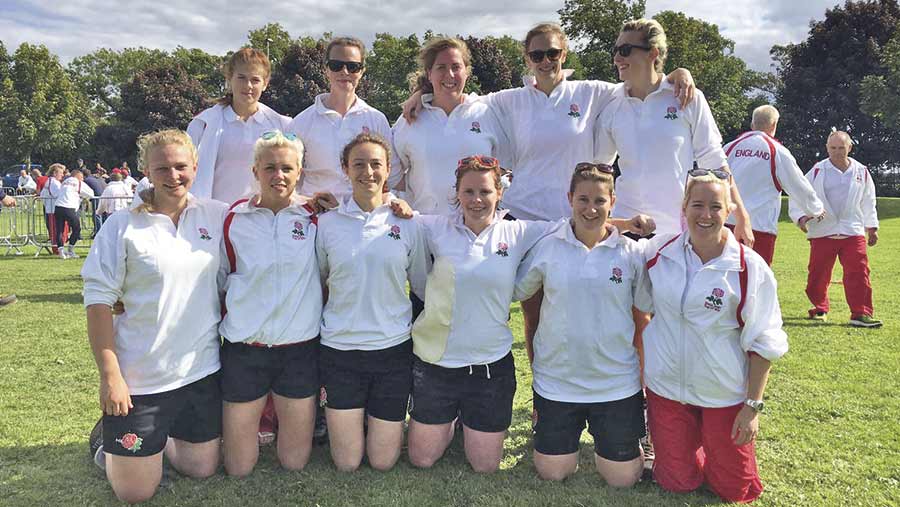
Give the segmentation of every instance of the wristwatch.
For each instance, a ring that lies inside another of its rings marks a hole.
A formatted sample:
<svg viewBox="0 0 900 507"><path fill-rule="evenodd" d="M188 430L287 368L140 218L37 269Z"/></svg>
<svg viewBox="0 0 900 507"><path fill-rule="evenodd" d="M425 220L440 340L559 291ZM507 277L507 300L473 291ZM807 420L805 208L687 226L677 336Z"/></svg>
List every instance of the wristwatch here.
<svg viewBox="0 0 900 507"><path fill-rule="evenodd" d="M756 412L758 413L764 411L764 402L765 401L761 400L748 399L743 403L748 406Z"/></svg>

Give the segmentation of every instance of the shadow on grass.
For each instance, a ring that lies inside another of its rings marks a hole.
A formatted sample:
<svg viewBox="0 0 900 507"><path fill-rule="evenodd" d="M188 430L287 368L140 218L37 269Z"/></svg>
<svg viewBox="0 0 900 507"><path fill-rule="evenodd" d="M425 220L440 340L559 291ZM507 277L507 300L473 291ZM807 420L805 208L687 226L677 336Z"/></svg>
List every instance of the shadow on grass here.
<svg viewBox="0 0 900 507"><path fill-rule="evenodd" d="M41 303L61 303L78 305L82 305L84 300L82 294L75 292L69 292L65 293L54 293L42 294L24 295L18 297L19 301L38 304Z"/></svg>

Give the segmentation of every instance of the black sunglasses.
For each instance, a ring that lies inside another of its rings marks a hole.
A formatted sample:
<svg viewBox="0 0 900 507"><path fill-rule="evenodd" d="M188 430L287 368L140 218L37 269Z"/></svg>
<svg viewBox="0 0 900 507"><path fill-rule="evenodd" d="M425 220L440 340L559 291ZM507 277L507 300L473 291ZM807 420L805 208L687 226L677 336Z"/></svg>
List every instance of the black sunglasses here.
<svg viewBox="0 0 900 507"><path fill-rule="evenodd" d="M617 53L623 57L628 57L631 53L633 49L639 49L648 51L652 48L648 46L639 46L626 43L618 46L615 46L612 51L612 54L614 57Z"/></svg>
<svg viewBox="0 0 900 507"><path fill-rule="evenodd" d="M340 72L342 69L346 68L349 73L354 74L358 73L364 68L361 62L344 61L340 60L330 59L325 63L328 69L333 72Z"/></svg>
<svg viewBox="0 0 900 507"><path fill-rule="evenodd" d="M687 172L690 177L697 177L704 176L708 174L712 174L718 178L724 180L728 180L732 175L727 171L720 169L710 169L694 168Z"/></svg>
<svg viewBox="0 0 900 507"><path fill-rule="evenodd" d="M563 51L562 49L555 48L551 48L547 50L537 50L529 51L527 54L531 61L535 63L540 63L544 60L545 56L550 62L556 61L560 59Z"/></svg>

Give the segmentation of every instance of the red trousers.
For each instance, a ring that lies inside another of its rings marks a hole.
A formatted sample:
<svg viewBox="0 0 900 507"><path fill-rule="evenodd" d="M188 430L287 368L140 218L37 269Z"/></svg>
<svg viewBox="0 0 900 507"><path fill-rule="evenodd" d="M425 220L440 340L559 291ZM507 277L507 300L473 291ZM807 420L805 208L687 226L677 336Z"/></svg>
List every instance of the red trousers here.
<svg viewBox="0 0 900 507"><path fill-rule="evenodd" d="M845 294L851 313L851 319L863 315L873 315L872 293L866 249L866 238L862 236L853 236L841 239L819 238L810 239L810 255L806 293L815 311L828 313L830 306L827 292L831 279L835 259L838 258L843 268L843 285Z"/></svg>
<svg viewBox="0 0 900 507"><path fill-rule="evenodd" d="M731 435L734 420L743 405L721 408L707 408L684 404L662 397L647 389L647 406L649 430L652 436L655 455L653 470L654 480L665 490L679 493L692 491L700 487L705 481L712 490L725 501L744 503L751 502L760 496L763 488L758 472L753 442L740 446L734 445Z"/></svg>
<svg viewBox="0 0 900 507"><path fill-rule="evenodd" d="M771 266L774 258L775 244L777 235L765 232L752 230L755 239L753 247L753 250L757 253ZM729 229L734 230L734 225L726 224Z"/></svg>

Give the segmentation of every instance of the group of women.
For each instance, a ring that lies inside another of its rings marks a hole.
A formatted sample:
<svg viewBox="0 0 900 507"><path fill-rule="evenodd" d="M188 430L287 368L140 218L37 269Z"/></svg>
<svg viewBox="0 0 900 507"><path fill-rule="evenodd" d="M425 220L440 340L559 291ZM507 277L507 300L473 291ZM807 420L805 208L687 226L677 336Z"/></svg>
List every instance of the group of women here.
<svg viewBox="0 0 900 507"><path fill-rule="evenodd" d="M522 299L533 363L535 465L541 478L560 480L576 472L580 436L586 424L594 439L596 469L609 485L627 487L638 482L643 467L644 395L655 449L654 478L667 491L691 491L705 482L727 501L753 501L761 492L753 445L770 361L786 352L772 272L737 240L752 241L709 109L686 71L661 75L667 42L657 22L641 20L626 24L613 52L624 85L565 79L566 37L556 24L539 24L525 36L525 58L531 73L523 87L479 97L463 93L472 60L462 40L432 38L420 53L422 91L411 100L419 115L399 120L391 132L383 115L354 95L365 66L363 44L352 38L335 39L327 48L326 71L331 89L291 122L258 102L270 76L267 58L251 48L236 52L225 69L230 95L192 121L187 133L168 129L140 139L140 163L152 185L135 209L114 214L100 232L83 269L89 336L99 370L106 473L118 498L133 502L151 498L160 482L163 452L178 471L197 478L212 475L218 468L221 436L226 473L243 477L257 464L259 420L270 392L279 418L277 454L283 468L302 469L309 460L317 401L326 410L332 459L339 470L354 471L365 457L372 468L390 470L400 457L408 411L408 459L416 467L429 467L442 457L460 423L467 460L478 473L498 470L516 387L508 306ZM607 161L618 150L625 186L617 192ZM324 191L334 195L337 207L317 214L317 199L301 196ZM643 332L646 367L643 374L635 339L650 312L655 315ZM724 227L726 217L737 210L737 237ZM624 234L647 236L657 220L658 235L637 242ZM503 166L513 169L512 184L505 190ZM415 212L384 189L389 187L407 199ZM113 318L115 302L122 302L125 312Z"/></svg>

